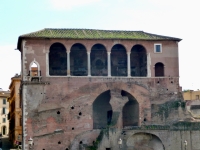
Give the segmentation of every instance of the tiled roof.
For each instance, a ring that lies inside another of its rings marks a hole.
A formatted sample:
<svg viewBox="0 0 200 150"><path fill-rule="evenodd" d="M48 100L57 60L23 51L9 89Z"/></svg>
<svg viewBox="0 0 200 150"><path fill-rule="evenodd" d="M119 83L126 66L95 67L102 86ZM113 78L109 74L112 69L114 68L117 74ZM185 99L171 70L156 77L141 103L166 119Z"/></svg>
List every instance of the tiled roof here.
<svg viewBox="0 0 200 150"><path fill-rule="evenodd" d="M141 31L133 31L113 30L105 30L87 29L59 29L45 28L45 29L38 31L26 34L19 36L18 45L18 49L22 39L27 38L51 38L70 39L120 39L118 40L122 39L127 40L127 39L132 40L169 40L180 41L181 39L173 37L157 35L155 34L148 33Z"/></svg>
<svg viewBox="0 0 200 150"><path fill-rule="evenodd" d="M22 38L57 38L76 39L128 39L147 40L182 40L177 38L152 34L141 31L130 31L112 30L105 30L87 29L55 29L47 28L45 29L27 34L26 34L19 36Z"/></svg>

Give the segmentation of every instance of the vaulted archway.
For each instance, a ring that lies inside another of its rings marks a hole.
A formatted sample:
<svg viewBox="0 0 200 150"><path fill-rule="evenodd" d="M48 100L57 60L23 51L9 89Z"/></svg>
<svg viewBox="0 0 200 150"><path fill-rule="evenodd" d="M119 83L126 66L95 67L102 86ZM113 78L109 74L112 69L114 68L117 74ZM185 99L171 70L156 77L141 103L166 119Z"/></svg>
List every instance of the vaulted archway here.
<svg viewBox="0 0 200 150"><path fill-rule="evenodd" d="M96 44L92 47L90 56L91 62L91 75L94 76L107 76L108 72L107 67L107 52L105 47L101 44Z"/></svg>
<svg viewBox="0 0 200 150"><path fill-rule="evenodd" d="M127 142L126 143L127 147L134 148L134 150L165 150L165 148L160 138L157 136L153 134L149 133L139 132L141 133L137 133L128 138Z"/></svg>
<svg viewBox="0 0 200 150"><path fill-rule="evenodd" d="M49 55L49 75L54 76L63 76L67 75L67 56L66 49L63 44L59 43L55 43L51 45Z"/></svg>
<svg viewBox="0 0 200 150"><path fill-rule="evenodd" d="M127 92L122 90L121 95L124 96L128 97L128 101L124 106L122 111L122 115L123 127L130 126L138 126L139 124L139 105L137 101L131 94Z"/></svg>
<svg viewBox="0 0 200 150"><path fill-rule="evenodd" d="M141 77L139 76L143 77L147 76L147 58L146 49L141 45L136 45L132 47L131 52L130 58L131 62L131 76L136 76Z"/></svg>
<svg viewBox="0 0 200 150"><path fill-rule="evenodd" d="M110 102L110 90L109 90L107 91L106 91L102 93L97 97L93 103L93 128L95 129L106 128L106 126L110 124L112 119L112 108L109 102Z"/></svg>
<svg viewBox="0 0 200 150"><path fill-rule="evenodd" d="M87 51L84 45L77 43L78 44L74 44L71 48L70 55L70 67L71 75L74 76L86 76L88 75L87 64Z"/></svg>
<svg viewBox="0 0 200 150"><path fill-rule="evenodd" d="M126 50L124 46L119 44L117 44L113 46L111 50L111 76L127 76L127 57Z"/></svg>

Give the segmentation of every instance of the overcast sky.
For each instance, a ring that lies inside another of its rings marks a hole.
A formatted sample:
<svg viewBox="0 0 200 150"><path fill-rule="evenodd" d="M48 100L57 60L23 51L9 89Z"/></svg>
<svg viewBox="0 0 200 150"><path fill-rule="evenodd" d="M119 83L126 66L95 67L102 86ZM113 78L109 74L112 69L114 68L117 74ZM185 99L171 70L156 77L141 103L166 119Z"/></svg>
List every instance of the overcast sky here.
<svg viewBox="0 0 200 150"><path fill-rule="evenodd" d="M0 4L0 69L1 67L0 76L0 88L7 90L9 86L11 79L16 73L20 74L20 51L14 50L17 46L18 36L28 33L40 30L44 28L86 28L93 29L126 30L140 30L151 33L162 35L175 37L183 39L179 44L180 84L184 89L194 89L192 90L200 89L200 69L199 71L200 50L199 46L200 40L200 24L199 18L200 12L198 0L117 0L17 0L3 0Z"/></svg>

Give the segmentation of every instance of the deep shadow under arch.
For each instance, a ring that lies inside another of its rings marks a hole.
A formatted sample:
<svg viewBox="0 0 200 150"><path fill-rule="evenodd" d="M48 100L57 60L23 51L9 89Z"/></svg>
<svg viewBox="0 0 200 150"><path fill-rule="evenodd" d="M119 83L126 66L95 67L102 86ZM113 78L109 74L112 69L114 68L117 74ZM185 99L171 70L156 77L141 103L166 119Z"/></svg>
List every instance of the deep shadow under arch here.
<svg viewBox="0 0 200 150"><path fill-rule="evenodd" d="M93 128L96 129L105 128L111 123L112 117L112 108L109 102L110 102L110 90L106 91L102 93L97 97L93 103Z"/></svg>
<svg viewBox="0 0 200 150"><path fill-rule="evenodd" d="M164 64L160 62L158 63L156 63L155 66L155 77L159 77L164 76Z"/></svg>
<svg viewBox="0 0 200 150"><path fill-rule="evenodd" d="M126 50L123 45L117 44L113 46L111 50L111 76L127 76L127 57Z"/></svg>
<svg viewBox="0 0 200 150"><path fill-rule="evenodd" d="M131 76L139 76L137 77L141 76L143 77L147 76L147 58L146 49L141 45L136 45L132 47L131 52L130 58L131 64Z"/></svg>
<svg viewBox="0 0 200 150"><path fill-rule="evenodd" d="M59 43L55 43L51 45L49 55L49 75L54 76L58 76L56 75L63 76L67 75L67 55L66 50L63 44Z"/></svg>
<svg viewBox="0 0 200 150"><path fill-rule="evenodd" d="M135 98L129 93L123 90L122 89L121 95L123 96L127 96L129 101L124 105L122 112L123 127L130 126L138 126L139 122L139 104Z"/></svg>
<svg viewBox="0 0 200 150"><path fill-rule="evenodd" d="M70 67L71 75L74 76L86 76L88 75L87 68L87 51L84 45L77 43L78 44L74 44L71 48L70 53Z"/></svg>
<svg viewBox="0 0 200 150"><path fill-rule="evenodd" d="M140 132L138 133L137 133L128 138L127 143L126 143L128 147L134 147L134 150L165 150L165 148L162 142L159 137L155 135L150 133Z"/></svg>
<svg viewBox="0 0 200 150"><path fill-rule="evenodd" d="M90 56L91 62L91 75L94 76L107 76L108 72L107 67L107 52L105 47L101 44L96 44L92 47Z"/></svg>

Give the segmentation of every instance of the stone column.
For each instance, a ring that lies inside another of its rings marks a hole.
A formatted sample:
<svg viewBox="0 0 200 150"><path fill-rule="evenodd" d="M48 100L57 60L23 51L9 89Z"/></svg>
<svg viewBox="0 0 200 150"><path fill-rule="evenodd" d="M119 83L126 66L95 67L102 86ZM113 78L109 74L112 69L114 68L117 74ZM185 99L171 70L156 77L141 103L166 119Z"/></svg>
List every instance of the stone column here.
<svg viewBox="0 0 200 150"><path fill-rule="evenodd" d="M70 51L67 51L67 76L70 76Z"/></svg>
<svg viewBox="0 0 200 150"><path fill-rule="evenodd" d="M131 67L130 60L130 56L131 52L127 52L127 67L128 75L127 73L128 77L131 77L131 72L130 74L131 70L130 72Z"/></svg>
<svg viewBox="0 0 200 150"><path fill-rule="evenodd" d="M151 64L151 60L150 53L147 53L147 77L151 77L151 66L150 68Z"/></svg>
<svg viewBox="0 0 200 150"><path fill-rule="evenodd" d="M90 52L87 52L88 64L88 76L91 76L91 69L90 56Z"/></svg>
<svg viewBox="0 0 200 150"><path fill-rule="evenodd" d="M107 58L108 72L108 76L111 77L111 61L110 56L111 52L107 52Z"/></svg>

